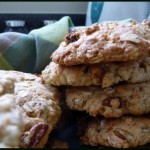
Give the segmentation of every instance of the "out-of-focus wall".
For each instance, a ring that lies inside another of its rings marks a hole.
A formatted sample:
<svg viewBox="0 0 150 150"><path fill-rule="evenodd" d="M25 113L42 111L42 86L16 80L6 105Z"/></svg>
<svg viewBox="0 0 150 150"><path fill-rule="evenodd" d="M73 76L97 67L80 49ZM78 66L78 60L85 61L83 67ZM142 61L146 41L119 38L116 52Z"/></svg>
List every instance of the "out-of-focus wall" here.
<svg viewBox="0 0 150 150"><path fill-rule="evenodd" d="M72 14L86 14L87 8L87 6L88 2L0 2L0 13L29 13L27 14L36 13L52 13L58 14L62 13L67 14L67 13Z"/></svg>

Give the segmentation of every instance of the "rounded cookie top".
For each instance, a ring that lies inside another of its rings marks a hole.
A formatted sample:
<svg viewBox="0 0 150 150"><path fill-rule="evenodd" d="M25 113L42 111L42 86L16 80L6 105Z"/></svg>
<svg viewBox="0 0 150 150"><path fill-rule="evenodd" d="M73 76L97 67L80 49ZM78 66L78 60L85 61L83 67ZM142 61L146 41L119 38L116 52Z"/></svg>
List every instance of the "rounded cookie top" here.
<svg viewBox="0 0 150 150"><path fill-rule="evenodd" d="M60 45L56 51L51 55L52 59L55 63L67 65L88 64L92 64L96 63L112 61L123 61L136 60L143 57L149 56L150 50L150 30L149 21L143 21L142 23L138 23L133 21L131 22L107 22L100 24L93 24L92 26L79 30L75 30L68 34L65 39Z"/></svg>
<svg viewBox="0 0 150 150"><path fill-rule="evenodd" d="M27 73L16 71L10 71L0 70L0 78L7 78L12 80L12 78L15 82L26 81L34 81L41 82L41 78L33 74Z"/></svg>

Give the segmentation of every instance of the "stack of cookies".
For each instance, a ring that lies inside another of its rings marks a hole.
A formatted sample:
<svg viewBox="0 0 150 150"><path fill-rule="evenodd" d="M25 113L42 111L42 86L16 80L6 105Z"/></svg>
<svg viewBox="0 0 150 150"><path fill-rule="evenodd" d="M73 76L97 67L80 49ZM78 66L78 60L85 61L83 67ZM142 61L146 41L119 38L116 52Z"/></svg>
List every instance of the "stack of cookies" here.
<svg viewBox="0 0 150 150"><path fill-rule="evenodd" d="M86 123L86 127L84 127L84 131L80 137L82 143L85 144L95 146L107 146L121 148L135 147L140 145L144 145L150 142L150 119L148 114L150 113L150 56L150 21L144 20L141 24L134 21L128 22L107 22L100 24L93 24L92 26L79 30L74 30L66 36L65 40L60 45L56 51L52 55L52 60L42 73L42 77L45 83L50 85L59 86L66 85L66 101L69 108L73 110L88 112L90 120L84 120Z"/></svg>

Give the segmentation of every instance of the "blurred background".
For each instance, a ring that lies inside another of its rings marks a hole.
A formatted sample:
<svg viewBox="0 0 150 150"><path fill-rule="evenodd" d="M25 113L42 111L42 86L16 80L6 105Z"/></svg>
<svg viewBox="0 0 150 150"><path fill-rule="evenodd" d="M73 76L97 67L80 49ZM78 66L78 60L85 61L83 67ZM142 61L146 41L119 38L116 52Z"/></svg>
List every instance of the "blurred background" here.
<svg viewBox="0 0 150 150"><path fill-rule="evenodd" d="M70 16L75 26L81 26L85 25L86 14L88 2L0 2L0 32L2 32L5 30L6 26L6 25L5 21L10 20L24 20L25 22L26 27L28 30L29 31L43 26L44 24L53 23L53 22L58 20L64 16ZM10 26L10 22L7 22L7 26L9 24ZM13 25L15 24L13 23L12 23Z"/></svg>
<svg viewBox="0 0 150 150"><path fill-rule="evenodd" d="M76 2L0 2L0 32L10 30L10 26L16 27L17 26L24 26L28 29L24 32L28 32L34 29L39 28L43 26L54 22L60 19L64 16L70 16L75 26L81 26L90 25L96 22L124 20L125 19L131 18L136 20L136 21L140 22L144 19L146 19L150 18L150 2L141 2L106 2L101 1L95 2L83 2L85 1L79 2L80 1ZM21 20L25 22L11 22L8 20Z"/></svg>

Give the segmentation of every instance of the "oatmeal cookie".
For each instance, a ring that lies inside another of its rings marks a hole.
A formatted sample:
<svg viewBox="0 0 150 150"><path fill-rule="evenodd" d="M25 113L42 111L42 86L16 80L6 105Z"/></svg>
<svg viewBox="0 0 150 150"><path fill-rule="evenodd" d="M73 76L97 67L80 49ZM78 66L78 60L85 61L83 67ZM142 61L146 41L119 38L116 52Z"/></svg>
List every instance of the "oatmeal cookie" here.
<svg viewBox="0 0 150 150"><path fill-rule="evenodd" d="M107 118L119 117L125 114L127 114L140 115L150 113L150 91L149 93L150 86L150 82L143 82L139 84L119 84L112 87L101 89L103 88L92 86L94 87L68 87L66 91L66 102L70 109L81 111L85 111L89 113L92 116L102 115Z"/></svg>
<svg viewBox="0 0 150 150"><path fill-rule="evenodd" d="M0 97L0 148L19 148L20 140L23 129L23 117L21 113L17 108L15 102L15 96L11 94L6 94Z"/></svg>
<svg viewBox="0 0 150 150"><path fill-rule="evenodd" d="M0 71L0 77L4 77L15 78L14 89L15 103L17 107L20 111L25 119L24 120L24 129L22 133L20 147L27 148L40 148L44 147L48 139L49 133L52 131L60 117L61 113L61 109L59 105L59 91L54 87L47 86L43 84L41 78L36 76L36 75L29 74L15 71Z"/></svg>
<svg viewBox="0 0 150 150"><path fill-rule="evenodd" d="M93 118L87 121L86 127L84 126L83 132L80 132L80 139L82 144L84 144L94 146L105 146L117 148L125 148L136 147L142 145L144 145L150 142L150 117L143 116L139 117L133 116L123 116L123 117L116 119L97 118Z"/></svg>
<svg viewBox="0 0 150 150"><path fill-rule="evenodd" d="M53 94L42 85L38 83L34 83L26 81L22 82L16 83L15 87L16 103L16 104L19 108L26 119L25 122L25 129L22 138L23 145L20 146L23 147L43 147L46 143L50 132L52 131L59 119L61 112L60 108L57 102L58 102L57 98L59 98L58 95Z"/></svg>
<svg viewBox="0 0 150 150"><path fill-rule="evenodd" d="M130 22L107 22L99 24L94 24L89 27L79 30L75 30L68 34L65 39L60 45L56 51L52 53L52 60L56 63L64 65L90 64L101 63L99 62L121 61L125 61L136 60L149 56L150 52L150 26L147 25L149 21L147 19L147 22L138 23L134 21Z"/></svg>
<svg viewBox="0 0 150 150"><path fill-rule="evenodd" d="M102 63L90 65L80 65L70 66L60 65L53 62L49 62L51 63L42 71L42 75L41 77L43 78L44 82L50 85L61 86L61 85L82 86L89 86L94 85L103 87L103 88L112 86L113 85L123 81L130 83L138 83L146 81L150 81L150 57L148 57L141 61L117 62L114 62Z"/></svg>

